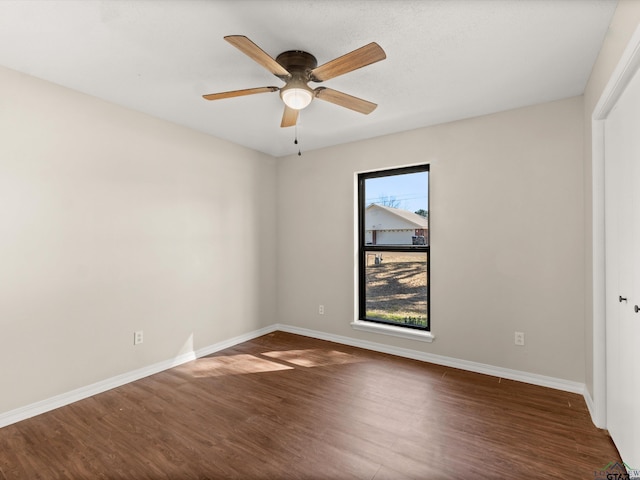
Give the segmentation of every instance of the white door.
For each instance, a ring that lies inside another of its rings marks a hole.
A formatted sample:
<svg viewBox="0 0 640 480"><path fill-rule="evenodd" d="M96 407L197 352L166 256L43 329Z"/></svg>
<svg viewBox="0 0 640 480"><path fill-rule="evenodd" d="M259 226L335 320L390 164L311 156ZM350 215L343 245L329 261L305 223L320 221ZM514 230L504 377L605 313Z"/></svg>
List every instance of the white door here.
<svg viewBox="0 0 640 480"><path fill-rule="evenodd" d="M633 468L640 468L640 359L636 353L640 347L640 77L637 72L605 121L605 175L606 311L607 427L624 461Z"/></svg>

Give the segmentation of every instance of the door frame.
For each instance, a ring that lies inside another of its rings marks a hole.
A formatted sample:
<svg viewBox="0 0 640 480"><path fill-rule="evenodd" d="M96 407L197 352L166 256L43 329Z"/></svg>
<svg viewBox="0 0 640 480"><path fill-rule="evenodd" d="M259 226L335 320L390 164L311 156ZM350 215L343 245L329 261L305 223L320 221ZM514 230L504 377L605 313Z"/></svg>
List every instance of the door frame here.
<svg viewBox="0 0 640 480"><path fill-rule="evenodd" d="M606 383L606 318L605 275L606 269L605 246L605 190L604 186L605 160L605 123L611 111L628 85L633 76L640 67L640 24L634 32L595 107L591 116L592 138L592 280L592 305L593 363L592 367L593 377L593 399L589 398L588 392L584 392L594 425L600 428L607 428L606 409L607 394Z"/></svg>

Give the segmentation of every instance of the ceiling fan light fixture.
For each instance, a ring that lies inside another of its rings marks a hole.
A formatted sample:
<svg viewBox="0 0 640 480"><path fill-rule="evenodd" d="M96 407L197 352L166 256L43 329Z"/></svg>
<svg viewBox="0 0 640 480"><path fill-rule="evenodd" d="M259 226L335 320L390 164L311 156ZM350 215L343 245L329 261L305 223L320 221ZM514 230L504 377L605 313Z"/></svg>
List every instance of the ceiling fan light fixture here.
<svg viewBox="0 0 640 480"><path fill-rule="evenodd" d="M300 84L288 86L281 90L280 95L284 103L290 108L297 110L303 109L309 105L313 98L313 92L303 83Z"/></svg>

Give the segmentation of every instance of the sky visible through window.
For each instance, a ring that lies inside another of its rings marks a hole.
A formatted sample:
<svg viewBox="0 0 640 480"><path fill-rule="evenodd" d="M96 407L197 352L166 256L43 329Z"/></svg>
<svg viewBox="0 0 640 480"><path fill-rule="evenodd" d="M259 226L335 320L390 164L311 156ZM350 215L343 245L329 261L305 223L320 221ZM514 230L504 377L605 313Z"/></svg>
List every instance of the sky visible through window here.
<svg viewBox="0 0 640 480"><path fill-rule="evenodd" d="M373 178L366 179L365 190L365 207L373 203L390 206L388 202L392 201L394 207L415 212L421 209L428 211L428 172L414 173Z"/></svg>

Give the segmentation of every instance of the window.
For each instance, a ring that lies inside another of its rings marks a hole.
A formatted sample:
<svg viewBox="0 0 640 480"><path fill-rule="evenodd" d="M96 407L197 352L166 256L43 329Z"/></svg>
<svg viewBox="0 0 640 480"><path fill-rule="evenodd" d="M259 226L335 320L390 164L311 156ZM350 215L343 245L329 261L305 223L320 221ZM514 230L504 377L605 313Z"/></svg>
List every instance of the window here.
<svg viewBox="0 0 640 480"><path fill-rule="evenodd" d="M429 206L428 201L429 165L419 166L358 174L358 211L359 233L358 244L359 266L359 319L377 323L430 331L429 258Z"/></svg>

